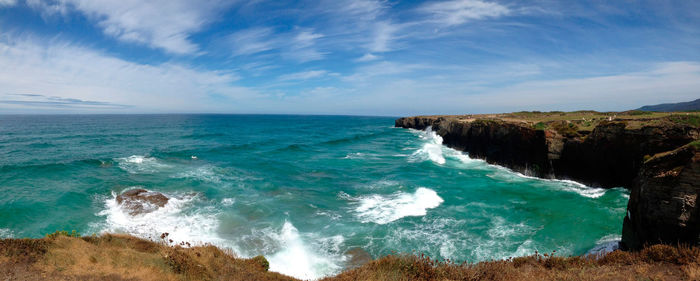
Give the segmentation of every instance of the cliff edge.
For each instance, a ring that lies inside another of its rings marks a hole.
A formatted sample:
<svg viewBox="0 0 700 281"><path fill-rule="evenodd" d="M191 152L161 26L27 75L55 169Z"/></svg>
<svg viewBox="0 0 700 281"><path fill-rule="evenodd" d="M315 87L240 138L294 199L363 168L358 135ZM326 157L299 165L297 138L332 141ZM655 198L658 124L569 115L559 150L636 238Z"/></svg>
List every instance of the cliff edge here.
<svg viewBox="0 0 700 281"><path fill-rule="evenodd" d="M429 127L442 137L447 146L467 152L471 157L485 160L489 163L501 165L529 175L545 178L569 179L591 186L610 188L621 187L631 188L641 168L645 156L672 150L700 138L700 113L676 114L666 114L638 115L634 113L605 113L589 112L584 114L570 113L535 113L527 115L519 114L470 115L454 116L421 116L400 118L395 121L395 127L423 130Z"/></svg>
<svg viewBox="0 0 700 281"><path fill-rule="evenodd" d="M627 214L624 219L623 228L622 246L631 249L638 249L647 244L663 243L668 244L684 244L697 245L700 241L700 210L697 199L700 192L700 140L672 151L659 154L645 161L635 185L631 192Z"/></svg>

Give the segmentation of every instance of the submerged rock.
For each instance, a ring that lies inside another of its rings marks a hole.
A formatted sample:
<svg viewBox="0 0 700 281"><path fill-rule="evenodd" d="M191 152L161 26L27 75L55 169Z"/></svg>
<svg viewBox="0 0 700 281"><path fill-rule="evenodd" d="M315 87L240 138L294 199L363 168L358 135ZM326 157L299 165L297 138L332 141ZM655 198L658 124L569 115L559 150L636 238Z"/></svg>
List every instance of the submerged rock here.
<svg viewBox="0 0 700 281"><path fill-rule="evenodd" d="M136 215L151 212L166 205L169 199L169 198L161 193L153 191L149 191L144 189L131 189L117 196L116 201L131 215Z"/></svg>
<svg viewBox="0 0 700 281"><path fill-rule="evenodd" d="M629 249L640 249L647 244L685 244L696 245L700 244L700 207L697 200L700 193L700 143L696 141L695 145L690 144L669 152L661 153L645 161L635 186L632 190L623 226L622 247Z"/></svg>
<svg viewBox="0 0 700 281"><path fill-rule="evenodd" d="M349 269L356 268L361 266L372 261L373 259L371 255L366 251L361 248L358 247L347 250L344 254L349 257L346 266Z"/></svg>

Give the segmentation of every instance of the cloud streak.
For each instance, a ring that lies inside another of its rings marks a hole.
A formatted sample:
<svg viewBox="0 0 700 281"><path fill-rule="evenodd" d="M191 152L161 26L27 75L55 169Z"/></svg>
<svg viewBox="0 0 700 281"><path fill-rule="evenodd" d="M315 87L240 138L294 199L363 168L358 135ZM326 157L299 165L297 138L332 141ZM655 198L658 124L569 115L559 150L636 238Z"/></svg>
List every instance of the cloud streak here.
<svg viewBox="0 0 700 281"><path fill-rule="evenodd" d="M433 20L449 26L462 24L472 20L478 20L488 18L495 18L507 15L511 13L510 9L503 5L493 2L477 0L451 0L449 1L435 2L426 4L419 9L422 12L429 14Z"/></svg>
<svg viewBox="0 0 700 281"><path fill-rule="evenodd" d="M9 104L20 105L32 108L43 108L47 107L52 108L80 108L109 109L113 109L126 108L131 106L107 102L83 100L72 98L65 98L53 96L48 96L37 94L11 94L7 96L16 96L24 99L14 100L0 100L0 103Z"/></svg>
<svg viewBox="0 0 700 281"><path fill-rule="evenodd" d="M0 68L0 99L8 101L21 101L6 95L10 93L41 93L47 97L59 97L42 101L56 104L113 105L124 105L129 107L118 107L104 108L114 112L182 112L223 110L232 111L235 106L221 104L220 99L226 99L229 103L241 99L257 97L258 93L246 87L237 86L238 75L229 71L203 70L176 63L164 63L155 65L139 64L108 56L96 51L62 42L41 43L32 39L0 41L0 65L10 65L15 66L10 68Z"/></svg>
<svg viewBox="0 0 700 281"><path fill-rule="evenodd" d="M153 48L161 49L174 54L191 54L198 51L198 46L190 40L189 36L198 31L215 19L220 11L227 8L231 4L220 0L204 0L200 1L182 0L159 0L149 1L127 0L118 1L102 0L64 0L55 2L44 0L28 0L29 4L46 14L65 13L72 10L79 11L98 24L105 34L122 41L146 45Z"/></svg>

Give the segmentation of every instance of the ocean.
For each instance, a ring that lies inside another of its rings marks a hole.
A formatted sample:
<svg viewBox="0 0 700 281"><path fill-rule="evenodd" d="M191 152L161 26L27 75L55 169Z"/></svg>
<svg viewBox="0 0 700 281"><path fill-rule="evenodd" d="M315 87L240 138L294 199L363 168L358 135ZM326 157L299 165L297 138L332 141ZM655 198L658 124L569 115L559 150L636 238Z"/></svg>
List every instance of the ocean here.
<svg viewBox="0 0 700 281"><path fill-rule="evenodd" d="M128 233L157 241L165 231L174 242L208 243L230 248L241 257L263 255L270 261L270 270L301 278L314 279L342 272L350 258L344 254L349 250L361 248L375 258L392 253L423 253L433 258L472 262L556 251L557 255L578 255L602 248L619 239L629 193L622 188L604 189L589 187L571 181L536 179L472 158L466 154L443 146L441 138L432 132L393 128L394 117L256 115L0 115L0 237L40 237L58 230L75 230L84 235L105 233ZM114 199L122 192L134 188L142 188L163 193L171 198L167 205L152 212L131 216Z"/></svg>

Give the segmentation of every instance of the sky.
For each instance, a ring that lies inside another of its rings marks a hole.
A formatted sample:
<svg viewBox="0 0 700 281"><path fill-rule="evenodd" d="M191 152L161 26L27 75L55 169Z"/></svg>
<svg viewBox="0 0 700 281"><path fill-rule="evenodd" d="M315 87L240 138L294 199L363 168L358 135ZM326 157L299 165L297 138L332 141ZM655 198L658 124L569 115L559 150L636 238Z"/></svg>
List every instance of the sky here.
<svg viewBox="0 0 700 281"><path fill-rule="evenodd" d="M0 0L0 113L41 114L66 113L188 113L393 115L491 113L527 110L578 110L621 111L649 104L687 101L700 98L700 1L577 1L549 1L461 0L431 1L319 0L315 1L135 0Z"/></svg>

